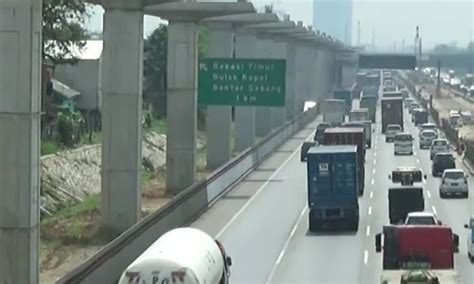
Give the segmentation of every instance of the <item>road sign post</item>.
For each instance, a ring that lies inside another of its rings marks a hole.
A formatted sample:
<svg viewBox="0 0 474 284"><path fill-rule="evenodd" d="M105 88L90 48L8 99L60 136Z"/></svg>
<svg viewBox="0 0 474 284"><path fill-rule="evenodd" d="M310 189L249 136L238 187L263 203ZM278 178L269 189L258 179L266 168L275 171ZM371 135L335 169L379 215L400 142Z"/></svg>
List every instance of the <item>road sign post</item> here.
<svg viewBox="0 0 474 284"><path fill-rule="evenodd" d="M198 103L202 105L250 106L283 107L285 103L286 64L285 60L275 59L243 59L221 58L206 58L200 60L199 65L198 92Z"/></svg>

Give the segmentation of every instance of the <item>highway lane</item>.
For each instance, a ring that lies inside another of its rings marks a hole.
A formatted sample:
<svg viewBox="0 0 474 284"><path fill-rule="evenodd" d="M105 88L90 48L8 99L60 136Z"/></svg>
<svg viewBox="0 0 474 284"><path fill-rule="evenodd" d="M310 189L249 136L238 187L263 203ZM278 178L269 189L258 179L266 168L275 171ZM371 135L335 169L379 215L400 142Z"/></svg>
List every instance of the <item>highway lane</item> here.
<svg viewBox="0 0 474 284"><path fill-rule="evenodd" d="M418 149L418 130L410 121L410 115L405 111L405 128L415 136L414 146L415 154L411 156L393 156L393 143L386 143L385 138L380 132L380 109L377 114L378 121L374 125L373 148L367 151L366 162L366 188L364 196L359 200L361 216L358 233L320 234L308 234L306 190L306 171L305 164L299 161L299 150L290 154L311 131L307 130L293 141L289 141L280 154L276 154L261 166L262 171L257 171L219 202L192 225L203 229L216 236L223 241L233 258L232 283L362 283L379 283L382 266L381 254L375 253L374 237L388 221L388 188L392 184L387 175L397 166L420 166L429 177L424 182L426 205L426 210L435 211L441 220L452 227L460 237L460 253L456 255L456 267L460 274L463 283L474 283L474 270L466 255L466 231L462 226L473 212L473 193L468 199L450 200L441 200L438 195L439 178L431 177L429 151ZM474 187L474 178L470 177L470 182Z"/></svg>
<svg viewBox="0 0 474 284"><path fill-rule="evenodd" d="M470 216L474 215L474 179L467 169L461 161L459 156L455 155L457 158L456 163L456 167L464 170L470 177L468 182L471 190L470 195L468 199L441 199L439 193L440 177L431 177L431 161L429 155L429 150L423 150L417 149L417 157L424 172L429 176L425 188L425 196L431 205L428 209L436 213L439 219L452 228L454 232L460 236L460 252L455 257L455 265L461 277L462 283L474 283L474 265L468 260L466 246L467 239L466 238L467 230L462 227L467 223ZM414 125L410 123L410 132L418 135L418 130ZM415 143L418 147L418 137L416 137Z"/></svg>
<svg viewBox="0 0 474 284"><path fill-rule="evenodd" d="M317 122L313 122L305 129L301 131L281 147L279 151L266 161L255 171L196 221L191 225L205 231L216 237L223 242L228 252L233 257L232 276L232 283L264 283L270 272L295 223L301 215L301 210L306 203L306 171L305 164L300 162L300 146L304 139L312 139Z"/></svg>

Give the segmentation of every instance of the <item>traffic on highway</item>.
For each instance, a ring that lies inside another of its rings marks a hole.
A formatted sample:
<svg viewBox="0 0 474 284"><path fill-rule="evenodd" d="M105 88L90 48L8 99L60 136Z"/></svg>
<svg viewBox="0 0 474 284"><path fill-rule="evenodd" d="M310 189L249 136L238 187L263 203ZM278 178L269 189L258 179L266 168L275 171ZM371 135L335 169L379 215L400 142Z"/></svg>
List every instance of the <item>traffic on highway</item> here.
<svg viewBox="0 0 474 284"><path fill-rule="evenodd" d="M474 283L474 224L472 195L469 190L474 179L442 132L400 80L398 71L369 70L358 74L358 83L354 91L334 91L334 98L323 101L322 115L285 144L270 158L192 224L193 230L177 229L175 239L170 248L157 249L170 236L164 235L124 271L120 283L142 283L133 281L141 279L148 283L218 283L203 279L218 279L219 283L446 283ZM193 237L192 234L202 234L202 239Z"/></svg>

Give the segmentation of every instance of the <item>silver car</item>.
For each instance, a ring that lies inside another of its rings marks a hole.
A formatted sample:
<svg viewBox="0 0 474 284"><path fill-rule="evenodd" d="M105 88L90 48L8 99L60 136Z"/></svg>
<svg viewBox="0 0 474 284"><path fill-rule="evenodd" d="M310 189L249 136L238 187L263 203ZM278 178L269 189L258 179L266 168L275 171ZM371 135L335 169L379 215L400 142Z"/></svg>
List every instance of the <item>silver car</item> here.
<svg viewBox="0 0 474 284"><path fill-rule="evenodd" d="M400 125L394 124L389 124L386 129L385 132L385 142L394 141L396 134L401 133L402 133L402 129Z"/></svg>
<svg viewBox="0 0 474 284"><path fill-rule="evenodd" d="M427 148L429 148L431 145L434 139L437 139L438 137L437 131L433 130L424 130L420 132L419 137L419 145L420 149Z"/></svg>
<svg viewBox="0 0 474 284"><path fill-rule="evenodd" d="M449 153L450 151L450 147L448 141L445 139L434 139L432 142L430 150L430 159L434 159L432 158L438 153Z"/></svg>
<svg viewBox="0 0 474 284"><path fill-rule="evenodd" d="M440 197L443 198L447 197L449 195L453 196L455 195L459 195L463 197L468 198L469 191L468 186L468 182L467 175L460 169L446 169L443 173L439 190Z"/></svg>

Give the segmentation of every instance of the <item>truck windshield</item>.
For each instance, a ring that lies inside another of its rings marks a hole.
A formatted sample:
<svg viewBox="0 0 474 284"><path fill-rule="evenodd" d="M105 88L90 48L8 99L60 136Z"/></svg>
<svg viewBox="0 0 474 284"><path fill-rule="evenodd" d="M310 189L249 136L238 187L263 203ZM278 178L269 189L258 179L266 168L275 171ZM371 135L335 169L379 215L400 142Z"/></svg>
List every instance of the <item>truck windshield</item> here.
<svg viewBox="0 0 474 284"><path fill-rule="evenodd" d="M388 126L387 127L387 131L400 131L401 129L401 127L397 125L390 125Z"/></svg>
<svg viewBox="0 0 474 284"><path fill-rule="evenodd" d="M401 141L405 142L408 141L412 141L412 136L409 134L406 134L402 135L398 135L395 137L395 141Z"/></svg>
<svg viewBox="0 0 474 284"><path fill-rule="evenodd" d="M435 137L436 135L436 133L431 131L425 131L427 132L423 132L422 135L424 137L428 138Z"/></svg>
<svg viewBox="0 0 474 284"><path fill-rule="evenodd" d="M433 218L429 216L419 216L415 217L409 217L406 223L406 224L411 225L409 224L415 225L413 224L420 225L436 225Z"/></svg>
<svg viewBox="0 0 474 284"><path fill-rule="evenodd" d="M447 144L447 142L445 141L434 141L433 144L433 146L446 146Z"/></svg>

